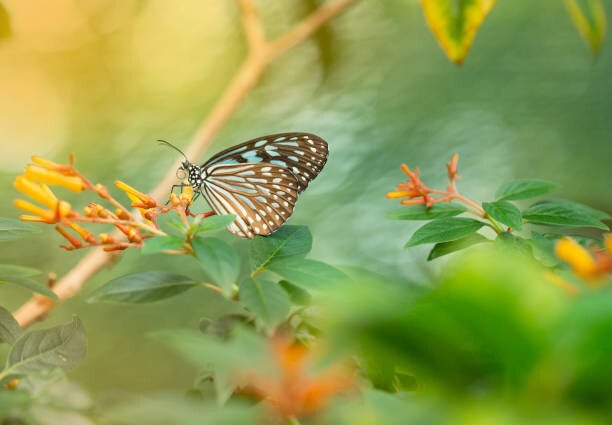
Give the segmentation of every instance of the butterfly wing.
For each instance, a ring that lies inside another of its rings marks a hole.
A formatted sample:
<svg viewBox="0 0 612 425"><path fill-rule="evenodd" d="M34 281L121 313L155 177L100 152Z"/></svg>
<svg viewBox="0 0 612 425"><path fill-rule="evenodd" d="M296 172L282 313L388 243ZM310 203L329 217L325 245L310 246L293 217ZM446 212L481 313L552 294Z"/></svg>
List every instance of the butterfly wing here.
<svg viewBox="0 0 612 425"><path fill-rule="evenodd" d="M295 133L281 133L253 139L220 152L208 160L202 167L205 169L215 164L231 164L264 163L284 168L288 170L295 175L298 184L297 189L298 193L302 192L319 173L327 161L328 153L328 146L324 139L309 133L293 132Z"/></svg>
<svg viewBox="0 0 612 425"><path fill-rule="evenodd" d="M241 237L252 238L256 235L268 235L280 227L291 215L297 198L299 185L295 175L283 167L266 163L239 163L235 164L217 163L206 167L203 174L204 180L202 192L212 209L219 215L233 214L237 217L228 227L229 231Z"/></svg>

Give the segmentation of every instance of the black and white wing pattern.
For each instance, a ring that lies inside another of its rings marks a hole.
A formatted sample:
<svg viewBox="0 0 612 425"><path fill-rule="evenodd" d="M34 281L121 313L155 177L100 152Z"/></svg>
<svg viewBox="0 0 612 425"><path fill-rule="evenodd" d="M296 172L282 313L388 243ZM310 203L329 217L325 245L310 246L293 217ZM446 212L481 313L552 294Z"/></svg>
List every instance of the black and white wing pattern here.
<svg viewBox="0 0 612 425"><path fill-rule="evenodd" d="M206 168L202 192L212 209L219 215L233 214L237 217L228 227L229 231L240 237L252 238L256 235L267 235L278 229L292 213L298 194L298 183L296 177L284 167L265 163L225 164L212 164Z"/></svg>
<svg viewBox="0 0 612 425"><path fill-rule="evenodd" d="M288 169L298 180L298 193L302 192L319 173L327 161L328 153L328 145L323 139L313 134L307 133L295 132L293 133L281 133L253 139L225 150L213 156L201 167L205 170L215 164L229 164L266 163Z"/></svg>

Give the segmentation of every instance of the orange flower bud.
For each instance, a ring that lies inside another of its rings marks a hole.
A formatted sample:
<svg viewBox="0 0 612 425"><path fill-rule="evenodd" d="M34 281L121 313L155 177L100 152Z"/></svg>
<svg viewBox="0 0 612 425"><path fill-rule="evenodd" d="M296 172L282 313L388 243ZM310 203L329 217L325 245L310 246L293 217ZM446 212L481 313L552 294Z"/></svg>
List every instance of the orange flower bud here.
<svg viewBox="0 0 612 425"><path fill-rule="evenodd" d="M80 226L72 221L66 220L66 224L71 227L74 231L78 233L84 241L91 243L95 243L96 241L95 237L90 233Z"/></svg>
<svg viewBox="0 0 612 425"><path fill-rule="evenodd" d="M105 233L101 233L100 235L99 233L99 239L103 244L107 244L114 243L115 241L111 236Z"/></svg>
<svg viewBox="0 0 612 425"><path fill-rule="evenodd" d="M459 157L457 153L454 153L451 158L450 162L448 164L447 162L448 177L450 181L454 180L458 177L457 174L458 172L457 165Z"/></svg>
<svg viewBox="0 0 612 425"><path fill-rule="evenodd" d="M387 192L386 196L388 199L392 199L406 197L412 197L412 191L397 191L393 192Z"/></svg>
<svg viewBox="0 0 612 425"><path fill-rule="evenodd" d="M16 389L19 383L19 379L12 379L6 383L6 387L8 390L12 390Z"/></svg>
<svg viewBox="0 0 612 425"><path fill-rule="evenodd" d="M593 277L597 272L597 265L590 253L573 239L569 237L563 237L555 244L555 253L559 258L569 264L576 275L586 280Z"/></svg>
<svg viewBox="0 0 612 425"><path fill-rule="evenodd" d="M141 192L125 183L121 181L115 181L115 186L121 190L125 192L132 202L136 203L140 202L141 203L148 208L155 207L157 205L155 200L151 197Z"/></svg>
<svg viewBox="0 0 612 425"><path fill-rule="evenodd" d="M130 228L126 236L127 236L129 241L138 243L142 241L142 238L139 231L135 228Z"/></svg>
<svg viewBox="0 0 612 425"><path fill-rule="evenodd" d="M417 205L426 204L426 200L424 199L412 199L408 200L402 200L401 203L403 205Z"/></svg>
<svg viewBox="0 0 612 425"><path fill-rule="evenodd" d="M603 236L604 247L607 252L609 256L612 256L612 233L608 233Z"/></svg>
<svg viewBox="0 0 612 425"><path fill-rule="evenodd" d="M60 186L72 191L77 192L81 191L85 189L85 184L81 178L72 176L67 176L51 170L35 165L27 165L25 172L25 177L31 180L37 181L51 185L55 185Z"/></svg>
<svg viewBox="0 0 612 425"><path fill-rule="evenodd" d="M181 201L180 199L176 194L172 193L170 196L170 202L173 206L177 207L176 206L180 205Z"/></svg>
<svg viewBox="0 0 612 425"><path fill-rule="evenodd" d="M44 205L50 209L55 209L57 205L57 199L55 196L46 185L41 185L33 182L22 176L18 176L12 185L18 190L32 199Z"/></svg>
<svg viewBox="0 0 612 425"><path fill-rule="evenodd" d="M129 220L130 218L129 214L126 211L119 208L118 207L115 211L116 216L120 219L125 220Z"/></svg>
<svg viewBox="0 0 612 425"><path fill-rule="evenodd" d="M71 243L74 248L80 248L82 245L80 241L68 233L65 229L60 226L56 226L55 229L66 239Z"/></svg>

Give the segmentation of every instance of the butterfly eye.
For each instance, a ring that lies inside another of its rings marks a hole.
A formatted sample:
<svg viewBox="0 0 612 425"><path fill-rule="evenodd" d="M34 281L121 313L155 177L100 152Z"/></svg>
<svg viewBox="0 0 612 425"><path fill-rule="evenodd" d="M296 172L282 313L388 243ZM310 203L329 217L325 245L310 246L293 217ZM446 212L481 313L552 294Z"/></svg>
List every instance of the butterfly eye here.
<svg viewBox="0 0 612 425"><path fill-rule="evenodd" d="M187 174L185 169L181 167L179 167L176 172L176 177L181 180L185 178L186 178Z"/></svg>

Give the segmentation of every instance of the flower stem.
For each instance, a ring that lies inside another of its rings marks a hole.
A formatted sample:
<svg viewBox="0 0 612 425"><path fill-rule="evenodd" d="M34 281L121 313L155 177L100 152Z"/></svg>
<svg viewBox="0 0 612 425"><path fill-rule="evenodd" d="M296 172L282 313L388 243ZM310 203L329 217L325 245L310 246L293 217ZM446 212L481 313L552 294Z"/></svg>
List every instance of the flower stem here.
<svg viewBox="0 0 612 425"><path fill-rule="evenodd" d="M288 417L288 424L293 425L300 425L300 421L296 417L292 415L293 416Z"/></svg>

